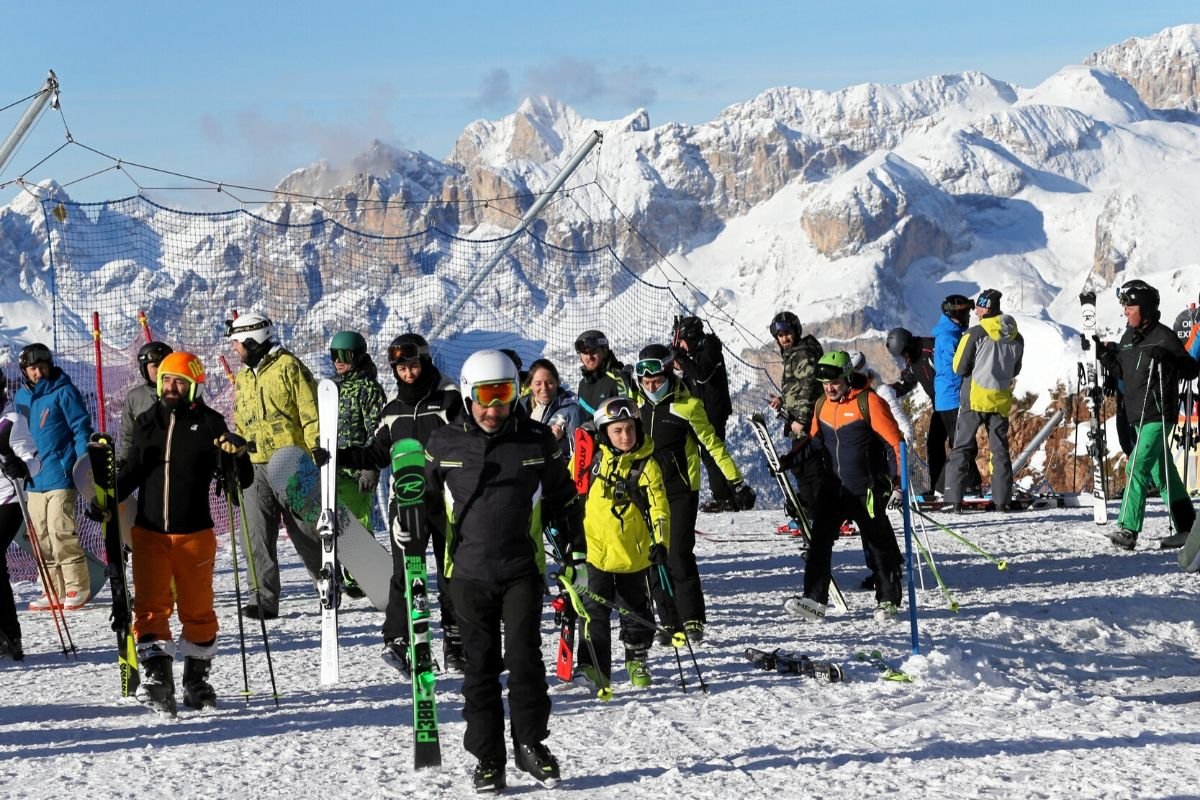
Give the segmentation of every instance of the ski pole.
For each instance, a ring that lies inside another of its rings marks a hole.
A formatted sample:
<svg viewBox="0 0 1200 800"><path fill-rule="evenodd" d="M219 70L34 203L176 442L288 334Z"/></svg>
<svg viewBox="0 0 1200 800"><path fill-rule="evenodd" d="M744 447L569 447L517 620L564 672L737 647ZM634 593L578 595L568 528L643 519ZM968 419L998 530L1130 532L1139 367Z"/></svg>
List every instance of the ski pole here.
<svg viewBox="0 0 1200 800"><path fill-rule="evenodd" d="M902 509L906 548L907 585L909 605L910 628L912 652L915 654L919 653L919 642L914 571L914 563L912 543L913 538L912 531L911 509L908 503L904 503ZM901 489L903 496L907 497L910 489L908 474L908 444L901 440L899 449L900 453L900 473Z"/></svg>
<svg viewBox="0 0 1200 800"><path fill-rule="evenodd" d="M673 584L668 567L664 564L657 564L657 568L660 584L663 590L663 598L667 606L668 617L675 620L679 619L678 611L674 604L674 597ZM676 648L676 654L678 658L678 636L682 636L684 644L687 648L702 692L707 693L709 688L704 680L691 642L685 629L671 636L672 645Z"/></svg>
<svg viewBox="0 0 1200 800"><path fill-rule="evenodd" d="M685 693L687 692L686 680L681 657L679 653L679 648L673 648L679 676L681 690ZM652 599L654 595L648 571L644 572L644 583L647 596ZM662 616L663 609L660 608L660 616Z"/></svg>
<svg viewBox="0 0 1200 800"><path fill-rule="evenodd" d="M1171 462L1168 442L1167 421L1166 416L1163 373L1161 361L1157 364L1159 393L1159 404L1163 411L1162 429L1161 427L1164 460L1162 466L1163 495L1167 507L1169 518L1174 523L1174 518L1172 511L1170 474L1173 470L1173 463ZM1177 408L1174 412L1177 418Z"/></svg>
<svg viewBox="0 0 1200 800"><path fill-rule="evenodd" d="M236 488L242 530L253 595L260 611L259 616L260 627L264 644L264 648L272 690L272 696L277 709L279 706L279 695L276 682L265 621L265 615L262 611L260 588L254 561L253 549L248 529L245 510L243 493L240 484L236 480L236 475L230 475L234 480L233 484ZM240 619L241 613L240 607L238 613Z"/></svg>
<svg viewBox="0 0 1200 800"><path fill-rule="evenodd" d="M937 586L947 601L949 609L956 614L959 609L959 604L950 593L933 562L931 554L927 547L914 537L915 542L919 553L924 557L928 564L935 579Z"/></svg>
<svg viewBox="0 0 1200 800"><path fill-rule="evenodd" d="M249 686L246 643L243 618L241 613L242 599L240 584L238 552L236 543L237 527L233 502L229 486L230 480L236 480L236 473L232 466L233 456L222 453L222 459L226 485L225 494L233 567L239 638L239 643L243 674L244 689L242 693L249 703L251 692Z"/></svg>
<svg viewBox="0 0 1200 800"><path fill-rule="evenodd" d="M73 653L78 661L78 653L71 636L57 590L56 582L52 578L47 565L28 510L26 493L23 487L16 481L10 478L26 528L28 538L38 574L51 605L50 609L64 657L68 659Z"/></svg>
<svg viewBox="0 0 1200 800"><path fill-rule="evenodd" d="M948 526L917 508L912 510L920 517L933 524L946 533L956 539L996 565L999 570L1006 570L1008 566L1006 559L999 559L985 551L976 544Z"/></svg>
<svg viewBox="0 0 1200 800"><path fill-rule="evenodd" d="M910 484L907 496L911 504L915 504L919 502ZM928 539L925 525L923 520L918 520L919 526L919 532L918 536L923 536ZM920 582L920 587L923 592L926 588L923 570L919 570L918 575ZM928 548L928 542L926 541L926 548Z"/></svg>
<svg viewBox="0 0 1200 800"><path fill-rule="evenodd" d="M1136 432L1137 434L1132 454L1127 464L1126 472L1127 478L1119 513L1119 520L1124 518L1126 506L1130 496L1129 484L1135 474L1138 453L1141 448L1137 445L1140 441L1141 431L1145 421L1145 416L1150 392L1147 386L1143 399L1143 403ZM1149 370L1153 371L1157 362L1151 358Z"/></svg>

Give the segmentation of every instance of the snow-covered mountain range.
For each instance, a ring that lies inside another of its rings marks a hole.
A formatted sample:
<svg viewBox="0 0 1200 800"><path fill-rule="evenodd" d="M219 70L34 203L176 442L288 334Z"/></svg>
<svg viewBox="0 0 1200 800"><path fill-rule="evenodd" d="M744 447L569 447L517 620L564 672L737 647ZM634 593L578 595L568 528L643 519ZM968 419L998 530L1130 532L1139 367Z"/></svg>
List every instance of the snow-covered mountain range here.
<svg viewBox="0 0 1200 800"><path fill-rule="evenodd" d="M278 200L262 211L271 220L303 223L319 213L366 232L397 236L435 226L463 237L482 238L506 231L594 129L605 139L567 185L579 187L548 207L535 232L554 244L583 248L612 243L630 266L650 274L682 272L711 301L703 309L730 346L742 353L761 346L767 319L779 308L792 308L825 340L850 341L886 359L877 341L894 324L927 331L944 294L998 287L1036 355L1021 383L1026 390L1037 391L1074 376L1077 293L1089 281L1101 289L1140 276L1161 288L1167 319L1196 299L1200 227L1194 224L1193 198L1200 187L1200 25L1185 25L1112 46L1025 89L976 72L937 76L901 85L864 84L833 92L777 87L725 110L711 123L652 125L645 110L611 122L587 119L554 99L530 98L507 118L470 123L444 161L377 142L343 171L321 162L293 172L277 187L288 192L345 198L343 203ZM11 341L35 339L47 242L39 207L25 198L0 209L0 335ZM1101 292L1101 321L1115 331L1121 323L1113 292ZM743 335L726 323L717 306L755 335ZM664 265L649 244L669 256Z"/></svg>

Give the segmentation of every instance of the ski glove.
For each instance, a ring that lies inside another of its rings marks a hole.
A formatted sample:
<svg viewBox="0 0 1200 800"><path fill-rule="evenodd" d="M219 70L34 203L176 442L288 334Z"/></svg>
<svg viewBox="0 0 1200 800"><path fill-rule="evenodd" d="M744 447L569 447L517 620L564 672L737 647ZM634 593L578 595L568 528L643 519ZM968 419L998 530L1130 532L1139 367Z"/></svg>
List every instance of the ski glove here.
<svg viewBox="0 0 1200 800"><path fill-rule="evenodd" d="M235 456L241 456L247 451L248 445L247 441L243 438L232 432L226 432L219 435L214 441L214 445L223 452Z"/></svg>
<svg viewBox="0 0 1200 800"><path fill-rule="evenodd" d="M412 542L412 533L405 528L393 504L392 511L389 515L390 519L390 528L392 540L394 544L402 548L406 545Z"/></svg>
<svg viewBox="0 0 1200 800"><path fill-rule="evenodd" d="M324 467L331 459L331 455L328 450L318 446L312 450L312 457L315 464L318 468Z"/></svg>
<svg viewBox="0 0 1200 800"><path fill-rule="evenodd" d="M756 499L755 492L744 481L740 481L731 485L734 504L741 511L745 511L753 509Z"/></svg>
<svg viewBox="0 0 1200 800"><path fill-rule="evenodd" d="M31 476L27 466L23 460L15 455L3 458L0 462L0 470L6 476L14 480L26 480Z"/></svg>
<svg viewBox="0 0 1200 800"><path fill-rule="evenodd" d="M663 565L667 563L668 551L666 547L660 543L655 543L650 546L648 553L649 560L652 565Z"/></svg>
<svg viewBox="0 0 1200 800"><path fill-rule="evenodd" d="M379 471L368 469L359 470L357 481L357 485L360 492L364 494L373 494L379 482Z"/></svg>
<svg viewBox="0 0 1200 800"><path fill-rule="evenodd" d="M891 492L886 506L888 510L897 510L903 507L903 491L899 488L894 488Z"/></svg>
<svg viewBox="0 0 1200 800"><path fill-rule="evenodd" d="M111 515L107 508L100 503L96 498L90 500L84 512L87 518L99 523L103 523L108 521Z"/></svg>
<svg viewBox="0 0 1200 800"><path fill-rule="evenodd" d="M588 587L588 573L585 553L573 552L570 556L568 563L564 565L559 576L568 583L579 593L583 593Z"/></svg>

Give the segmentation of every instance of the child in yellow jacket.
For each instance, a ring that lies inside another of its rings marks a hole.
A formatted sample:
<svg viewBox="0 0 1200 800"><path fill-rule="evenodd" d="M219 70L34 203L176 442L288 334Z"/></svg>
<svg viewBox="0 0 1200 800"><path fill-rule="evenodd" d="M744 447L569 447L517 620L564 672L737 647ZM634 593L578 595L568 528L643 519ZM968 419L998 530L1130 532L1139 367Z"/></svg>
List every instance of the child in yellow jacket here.
<svg viewBox="0 0 1200 800"><path fill-rule="evenodd" d="M604 401L594 415L598 456L594 461L586 494L584 526L587 537L588 590L610 602L618 602L643 619L652 619L648 574L651 564L666 563L669 525L669 510L660 467L653 457L653 441L644 435L638 405L630 398L616 397ZM580 670L595 684L608 684L611 671L611 609L586 595L582 602L591 618L587 631L600 664L592 664L587 647L579 655ZM637 687L649 686L653 679L645 664L655 632L623 615L620 620L620 639L625 645L625 666L631 684Z"/></svg>

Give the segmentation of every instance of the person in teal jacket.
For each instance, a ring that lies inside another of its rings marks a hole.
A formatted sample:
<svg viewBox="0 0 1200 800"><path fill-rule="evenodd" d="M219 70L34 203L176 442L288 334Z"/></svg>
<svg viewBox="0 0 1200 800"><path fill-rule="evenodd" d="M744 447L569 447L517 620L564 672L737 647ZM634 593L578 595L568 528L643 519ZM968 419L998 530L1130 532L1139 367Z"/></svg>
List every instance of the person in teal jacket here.
<svg viewBox="0 0 1200 800"><path fill-rule="evenodd" d="M85 554L77 536L76 521L77 493L71 476L76 461L85 455L93 430L90 417L81 395L68 376L54 364L51 350L40 342L23 348L18 361L25 381L13 398L17 411L27 420L42 468L28 483L29 514L60 604L67 610L79 609L90 600L90 580ZM53 600L44 594L29 604L30 610L51 610Z"/></svg>

